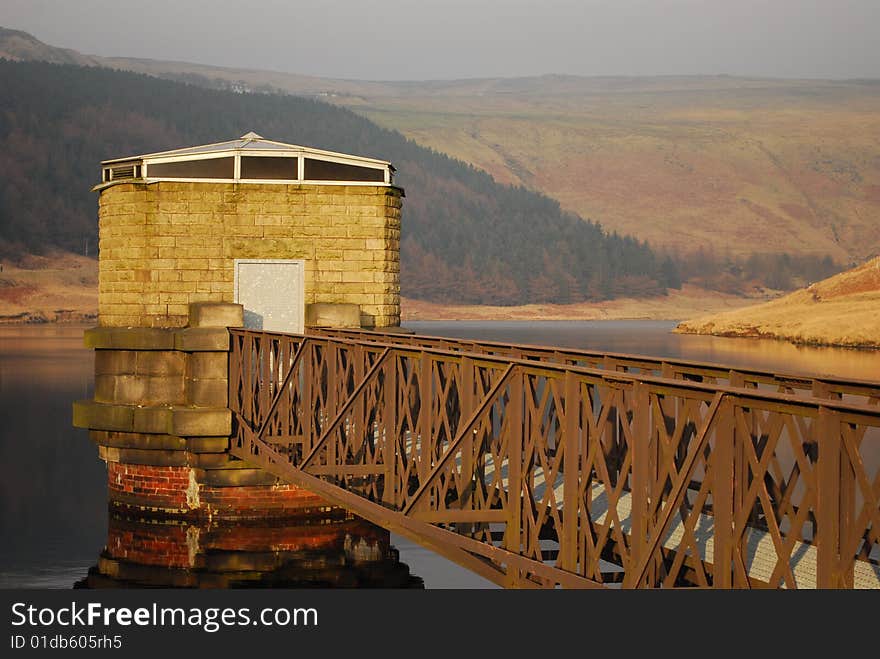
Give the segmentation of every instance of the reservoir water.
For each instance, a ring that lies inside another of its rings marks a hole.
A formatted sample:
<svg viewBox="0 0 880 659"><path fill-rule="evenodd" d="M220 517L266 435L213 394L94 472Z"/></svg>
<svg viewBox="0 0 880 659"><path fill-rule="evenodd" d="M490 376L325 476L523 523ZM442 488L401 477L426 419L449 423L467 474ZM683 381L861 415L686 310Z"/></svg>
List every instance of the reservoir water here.
<svg viewBox="0 0 880 659"><path fill-rule="evenodd" d="M71 427L71 402L93 396L93 353L82 346L83 327L56 325L0 327L0 538L0 588L70 588L86 579L92 569L92 585L108 578L107 543L147 538L146 547L179 538L184 550L194 544L185 529L145 526L142 522L107 518L106 470L86 432ZM880 381L880 351L795 346L779 341L671 335L672 322L642 321L421 321L406 325L420 334L558 346L696 360L796 374L825 375ZM273 528L267 539L274 547L282 540L293 548L284 557L284 569L275 571L272 582L259 585L423 586L430 588L479 588L493 585L403 538L392 535L390 548L381 544L368 523L346 518L321 529L320 549L301 550L292 538L306 538L313 545L318 532L308 528ZM222 581L210 565L266 561L265 553L248 547L256 532L243 529L221 534L215 529L201 536L204 552L201 582L180 582L180 572L169 570L148 576L165 585L247 585L250 573L242 569L235 584ZM363 547L370 547L373 553L365 557ZM104 565L99 575L92 568Z"/></svg>

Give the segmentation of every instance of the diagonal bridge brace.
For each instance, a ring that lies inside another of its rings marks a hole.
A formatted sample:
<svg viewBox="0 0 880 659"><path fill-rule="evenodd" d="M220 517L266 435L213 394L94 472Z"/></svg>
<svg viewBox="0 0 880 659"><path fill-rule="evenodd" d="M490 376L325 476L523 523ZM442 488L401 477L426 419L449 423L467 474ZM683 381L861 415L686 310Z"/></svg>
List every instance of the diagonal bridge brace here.
<svg viewBox="0 0 880 659"><path fill-rule="evenodd" d="M718 392L713 398L700 431L692 443L679 472L678 477L667 500L661 520L654 528L652 536L641 559L632 574L633 576L625 581L624 587L636 586L641 583L647 573L648 567L658 548L662 539L668 531L675 511L682 503L694 465L707 443L713 422L724 397L724 393Z"/></svg>
<svg viewBox="0 0 880 659"><path fill-rule="evenodd" d="M476 424L481 418L488 407L494 403L500 392L510 379L515 368L515 364L510 364L499 379L486 395L448 447L444 454L424 480L402 512L406 515L411 514L429 489L434 485L439 475L452 458L459 446L473 429Z"/></svg>
<svg viewBox="0 0 880 659"><path fill-rule="evenodd" d="M332 435L338 428L348 411L367 386L377 375L380 369L390 354L391 348L386 348L368 371L349 397L345 401L334 419L320 437L315 445L299 465L299 469L304 470L308 469L315 457L329 442Z"/></svg>
<svg viewBox="0 0 880 659"><path fill-rule="evenodd" d="M300 344L296 351L292 362L281 385L278 388L269 409L266 413L263 422L256 435L257 439L263 440L271 419L283 395L284 390L288 387L293 376L305 351L306 344L311 340L306 337Z"/></svg>
<svg viewBox="0 0 880 659"><path fill-rule="evenodd" d="M306 489L390 531L398 533L501 586L529 588L561 586L567 588L605 588L603 584L568 571L563 570L414 518L369 500L355 493L348 491L293 466L278 452L262 440L258 440L250 429L244 426L247 442L242 448L235 445L229 451L237 457L257 464L283 481Z"/></svg>

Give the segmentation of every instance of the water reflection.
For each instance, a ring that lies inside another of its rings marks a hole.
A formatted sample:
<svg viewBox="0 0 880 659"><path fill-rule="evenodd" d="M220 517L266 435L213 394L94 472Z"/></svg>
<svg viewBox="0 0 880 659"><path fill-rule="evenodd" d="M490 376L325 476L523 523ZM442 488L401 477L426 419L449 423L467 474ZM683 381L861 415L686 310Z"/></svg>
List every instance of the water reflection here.
<svg viewBox="0 0 880 659"><path fill-rule="evenodd" d="M93 352L83 347L83 326L0 326L0 462L3 466L3 477L0 481L0 538L0 587L68 588L93 560L106 535L107 512L106 471L86 431L71 427L71 404L74 399L92 397Z"/></svg>
<svg viewBox="0 0 880 659"><path fill-rule="evenodd" d="M74 587L81 588L171 587L176 588L281 588L299 587L390 588L424 588L423 580L411 574L407 565L400 562L397 550L391 546L388 532L363 520L349 516L306 518L282 525L227 523L186 523L128 518L112 515L109 521L107 542L95 565Z"/></svg>
<svg viewBox="0 0 880 659"><path fill-rule="evenodd" d="M45 325L41 326L0 326L0 458L4 467L0 491L0 588L70 588L93 568L83 585L119 585L136 577L112 572L111 565L138 566L154 575L164 571L164 578L196 572L202 586L229 578L250 586L293 584L299 578L301 585L371 583L397 578L406 583L386 533L361 530L353 520L337 523L334 539L326 538L329 553L322 557L316 547L283 543L298 533L289 528L276 532L278 544L266 543L252 553L277 562L254 564L238 573L216 569L217 561L242 558L253 549L242 532L216 527L198 530L199 544L192 564L172 565L122 559L114 545L115 536L117 527L140 528L140 521L116 519L107 521L107 472L86 432L71 427L71 401L92 398L93 352L82 347L82 327ZM674 323L649 321L439 322L408 323L420 333L644 354L716 362L788 372L880 380L880 352L796 346L774 341L691 336L668 334ZM396 535L392 539L403 560L432 587L487 587L489 582ZM366 539L363 546L383 548L373 559L363 561L345 547L345 537ZM190 545L182 537L176 543L178 558L189 557ZM261 532L251 526L254 539Z"/></svg>
<svg viewBox="0 0 880 659"><path fill-rule="evenodd" d="M404 324L420 334L471 339L558 346L568 348L639 354L695 361L701 361L743 368L747 367L789 374L827 376L857 379L880 380L880 350L861 350L848 348L801 346L774 340L672 334L676 321L419 321Z"/></svg>

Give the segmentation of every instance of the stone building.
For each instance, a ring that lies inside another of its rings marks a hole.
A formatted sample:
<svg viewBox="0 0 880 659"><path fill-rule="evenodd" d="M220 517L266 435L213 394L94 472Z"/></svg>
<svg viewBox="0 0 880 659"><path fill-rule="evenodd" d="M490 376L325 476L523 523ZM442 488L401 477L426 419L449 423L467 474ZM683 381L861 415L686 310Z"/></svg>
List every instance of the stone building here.
<svg viewBox="0 0 880 659"><path fill-rule="evenodd" d="M99 268L99 321L102 326L181 327L187 323L190 302L243 302L246 326L297 331L335 310L336 323L378 328L400 325L399 262L401 190L393 185L393 168L389 162L269 141L251 132L238 140L104 161L99 192L100 263Z"/></svg>
<svg viewBox="0 0 880 659"><path fill-rule="evenodd" d="M299 333L310 326L386 328L399 325L399 245L402 190L394 186L390 162L270 141L251 133L233 141L104 161L99 186L99 326L85 332L86 345L95 349L95 399L74 403L74 425L88 429L108 467L108 493L113 506L142 513L214 519L277 518L305 510L324 511L327 503L228 454L232 420L228 404L229 326Z"/></svg>

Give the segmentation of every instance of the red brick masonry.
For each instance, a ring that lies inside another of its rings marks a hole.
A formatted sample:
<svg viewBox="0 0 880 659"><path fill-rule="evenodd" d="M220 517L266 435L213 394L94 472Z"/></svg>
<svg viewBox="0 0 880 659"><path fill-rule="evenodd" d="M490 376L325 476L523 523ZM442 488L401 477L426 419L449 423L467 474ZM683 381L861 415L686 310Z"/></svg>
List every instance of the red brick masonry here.
<svg viewBox="0 0 880 659"><path fill-rule="evenodd" d="M108 462L108 497L111 505L129 511L136 510L152 514L183 515L194 518L253 519L278 519L328 510L329 504L319 497L294 485L244 486L218 487L197 483L196 470L189 467L137 465Z"/></svg>
<svg viewBox="0 0 880 659"><path fill-rule="evenodd" d="M354 537L360 542L387 549L389 538L388 532L356 520L326 518L319 523L298 526L303 520L292 520L291 525L276 525L227 523L190 525L186 523L147 523L116 519L111 517L105 554L109 558L144 565L151 565L172 568L191 568L203 562L205 552L233 552L246 559L243 553L252 552L257 554L322 550L344 551L346 537Z"/></svg>

